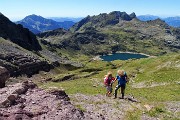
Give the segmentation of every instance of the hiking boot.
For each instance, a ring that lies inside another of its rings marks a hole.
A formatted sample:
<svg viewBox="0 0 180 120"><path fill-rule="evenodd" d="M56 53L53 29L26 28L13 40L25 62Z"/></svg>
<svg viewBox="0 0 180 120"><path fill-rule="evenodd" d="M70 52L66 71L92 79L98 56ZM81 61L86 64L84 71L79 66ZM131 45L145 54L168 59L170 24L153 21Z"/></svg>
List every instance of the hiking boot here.
<svg viewBox="0 0 180 120"><path fill-rule="evenodd" d="M124 93L122 93L122 97L120 97L120 99L124 99Z"/></svg>

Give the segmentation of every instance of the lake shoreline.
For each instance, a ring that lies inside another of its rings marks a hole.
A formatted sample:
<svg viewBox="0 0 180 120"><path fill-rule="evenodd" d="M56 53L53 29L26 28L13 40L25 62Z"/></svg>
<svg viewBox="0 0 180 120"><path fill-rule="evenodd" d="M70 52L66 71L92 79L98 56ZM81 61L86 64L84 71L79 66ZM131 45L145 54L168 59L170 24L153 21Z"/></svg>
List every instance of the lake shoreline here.
<svg viewBox="0 0 180 120"><path fill-rule="evenodd" d="M126 53L133 54L137 54L144 55L148 57L153 57L153 56L143 53L130 52L125 52L119 51L115 53Z"/></svg>
<svg viewBox="0 0 180 120"><path fill-rule="evenodd" d="M101 60L101 61L105 60L100 57L103 56L107 56L119 53L123 53L127 54L125 53L130 54L137 54L146 56L147 58L152 57L156 57L154 56L153 56L143 53L129 52L117 51L118 52L108 54L106 55L98 55L94 57L93 56L93 60Z"/></svg>

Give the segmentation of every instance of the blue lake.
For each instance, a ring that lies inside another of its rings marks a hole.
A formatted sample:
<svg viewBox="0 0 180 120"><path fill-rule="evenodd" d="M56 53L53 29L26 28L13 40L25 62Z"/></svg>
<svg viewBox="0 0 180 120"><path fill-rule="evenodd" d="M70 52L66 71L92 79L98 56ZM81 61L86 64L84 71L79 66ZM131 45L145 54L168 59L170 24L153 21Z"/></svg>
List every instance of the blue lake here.
<svg viewBox="0 0 180 120"><path fill-rule="evenodd" d="M145 58L149 57L148 56L140 54L128 53L116 53L111 55L100 56L100 58L104 60L105 61L122 60L135 59Z"/></svg>

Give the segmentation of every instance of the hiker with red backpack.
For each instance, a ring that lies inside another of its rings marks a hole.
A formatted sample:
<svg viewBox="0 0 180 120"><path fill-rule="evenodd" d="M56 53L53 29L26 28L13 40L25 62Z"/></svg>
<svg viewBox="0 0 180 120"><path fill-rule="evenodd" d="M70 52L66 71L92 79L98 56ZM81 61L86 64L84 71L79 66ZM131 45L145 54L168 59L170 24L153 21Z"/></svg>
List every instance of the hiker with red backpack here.
<svg viewBox="0 0 180 120"><path fill-rule="evenodd" d="M106 95L106 96L110 97L112 92L112 84L115 79L112 75L112 72L109 71L107 74L106 76L105 74L104 83L107 90Z"/></svg>
<svg viewBox="0 0 180 120"><path fill-rule="evenodd" d="M126 72L123 70L118 70L117 73L118 74L115 80L115 81L118 80L118 85L116 86L114 96L115 94L114 99L118 98L117 97L117 92L119 88L121 88L121 92L122 96L121 99L124 99L125 90L126 86L127 81L128 83L128 78Z"/></svg>

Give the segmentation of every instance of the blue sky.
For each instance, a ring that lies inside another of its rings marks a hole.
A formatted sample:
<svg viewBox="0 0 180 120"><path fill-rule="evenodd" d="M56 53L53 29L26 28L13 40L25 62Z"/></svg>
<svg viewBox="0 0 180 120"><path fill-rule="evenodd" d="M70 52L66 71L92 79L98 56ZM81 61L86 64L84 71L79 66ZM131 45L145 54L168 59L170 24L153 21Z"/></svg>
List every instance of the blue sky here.
<svg viewBox="0 0 180 120"><path fill-rule="evenodd" d="M162 16L164 17L169 16L180 16L180 0L0 0L0 12L12 20L24 18L25 16L33 14L40 15L44 17L83 17L89 15L97 15L100 13L108 13L112 11L124 11L128 13L130 13L134 12L138 15L143 15L148 14Z"/></svg>

